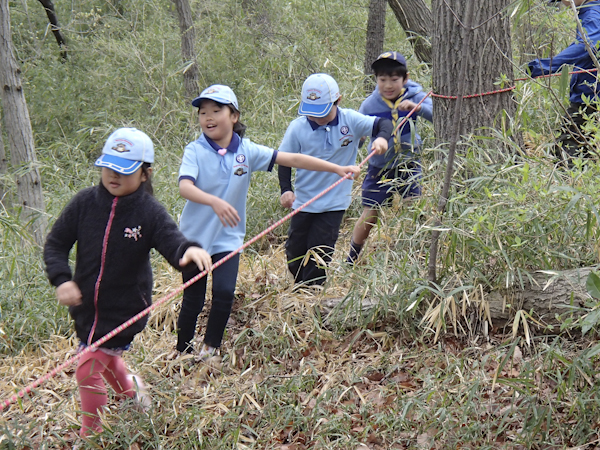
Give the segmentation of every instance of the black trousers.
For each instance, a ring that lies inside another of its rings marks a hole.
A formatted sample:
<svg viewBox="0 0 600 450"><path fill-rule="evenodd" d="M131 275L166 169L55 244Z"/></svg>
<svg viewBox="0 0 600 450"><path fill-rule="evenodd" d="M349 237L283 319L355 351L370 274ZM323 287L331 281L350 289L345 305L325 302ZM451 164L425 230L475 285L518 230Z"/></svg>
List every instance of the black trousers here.
<svg viewBox="0 0 600 450"><path fill-rule="evenodd" d="M582 128L591 115L598 111L596 103L588 106L582 103L575 103L571 102L566 114L563 118L559 136L556 141L555 150L555 154L559 159L563 159L562 151L571 157L591 157L592 151L588 146L586 142L587 134Z"/></svg>
<svg viewBox="0 0 600 450"><path fill-rule="evenodd" d="M239 252L212 272L212 305L205 330L204 343L209 346L216 348L220 347L225 329L232 309L233 304L240 257ZM203 308L205 301L207 282L207 277L205 276L184 290L182 305L177 324L178 332L177 350L181 352L193 352L192 342L196 331L197 319ZM182 276L185 283L201 272L197 268L196 270L183 272ZM212 255L213 264L230 253L224 252Z"/></svg>
<svg viewBox="0 0 600 450"><path fill-rule="evenodd" d="M335 249L335 245L338 238L340 226L345 210L319 213L311 213L301 212L292 217L285 246L289 271L294 275L295 283L304 283L308 285L323 285L326 280L326 267L331 260ZM311 249L317 256L312 255L305 262L305 256Z"/></svg>

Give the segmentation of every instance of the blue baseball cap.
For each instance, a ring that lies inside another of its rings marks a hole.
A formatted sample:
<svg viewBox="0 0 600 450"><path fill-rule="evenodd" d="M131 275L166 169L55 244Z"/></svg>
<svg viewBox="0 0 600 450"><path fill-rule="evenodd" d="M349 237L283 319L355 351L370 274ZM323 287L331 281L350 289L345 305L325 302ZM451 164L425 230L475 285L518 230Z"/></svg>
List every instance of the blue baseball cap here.
<svg viewBox="0 0 600 450"><path fill-rule="evenodd" d="M201 103L203 99L209 99L221 104L228 105L232 105L239 112L239 108L237 98L232 89L227 86L223 85L217 85L217 84L209 87L202 91L202 93L192 101L192 106L196 107L200 107Z"/></svg>
<svg viewBox="0 0 600 450"><path fill-rule="evenodd" d="M392 51L390 52L385 52L379 55L375 61L371 64L371 68L375 71L378 64L382 61L394 61L403 66L407 68L406 58L398 52Z"/></svg>
<svg viewBox="0 0 600 450"><path fill-rule="evenodd" d="M126 175L132 174L138 170L144 162L149 163L154 163L154 148L152 140L143 132L135 128L119 128L110 135L105 144L102 151L102 155L96 160L95 165L99 167L106 167L116 172Z"/></svg>
<svg viewBox="0 0 600 450"><path fill-rule="evenodd" d="M303 84L301 95L301 101L298 114L320 118L327 116L331 110L334 103L341 97L338 85L334 79L329 75L321 73L310 75Z"/></svg>

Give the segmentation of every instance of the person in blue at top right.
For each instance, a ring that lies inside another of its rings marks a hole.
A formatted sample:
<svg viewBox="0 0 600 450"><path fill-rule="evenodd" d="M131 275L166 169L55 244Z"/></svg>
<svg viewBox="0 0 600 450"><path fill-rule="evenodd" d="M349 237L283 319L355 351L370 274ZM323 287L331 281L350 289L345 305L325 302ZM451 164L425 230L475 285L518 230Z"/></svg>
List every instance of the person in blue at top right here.
<svg viewBox="0 0 600 450"><path fill-rule="evenodd" d="M570 83L570 105L564 117L560 135L557 139L554 148L554 155L562 161L564 151L568 160L580 156L586 157L592 154L586 143L587 139L583 127L586 121L599 109L597 105L599 92L597 77L598 73L594 71L581 73L572 75ZM573 65L574 71L596 69L593 60L589 53L582 36L577 28L576 35L576 40L560 53L552 57L533 60L527 64L532 77L536 77L557 72L565 65ZM575 5L578 9L578 18L586 35L590 48L598 55L597 49L600 41L600 1L578 0L573 0ZM561 0L564 5L570 6L570 0Z"/></svg>
<svg viewBox="0 0 600 450"><path fill-rule="evenodd" d="M397 52L384 52L371 65L375 75L377 84L376 89L362 104L359 110L361 113L393 120L394 133L389 140L387 152L381 155L375 155L370 158L368 169L362 185L362 197L363 211L354 228L347 262L353 264L361 251L372 228L377 222L380 208L389 204L393 195L396 191L404 198L416 197L421 195L420 181L421 177L420 151L421 139L416 130L416 118L420 116L432 122L432 102L429 96L419 105L426 94L418 83L410 80L404 56ZM400 129L396 129L412 109L416 109Z"/></svg>

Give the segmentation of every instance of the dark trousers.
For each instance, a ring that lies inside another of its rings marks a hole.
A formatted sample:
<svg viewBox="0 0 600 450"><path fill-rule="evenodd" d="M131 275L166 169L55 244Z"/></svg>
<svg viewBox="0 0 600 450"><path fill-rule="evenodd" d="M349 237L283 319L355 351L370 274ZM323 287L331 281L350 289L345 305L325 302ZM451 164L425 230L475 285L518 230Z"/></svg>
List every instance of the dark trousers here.
<svg viewBox="0 0 600 450"><path fill-rule="evenodd" d="M342 220L345 210L319 213L311 213L301 212L292 217L285 246L289 271L294 275L295 283L304 283L308 285L323 285L326 280L326 267L332 259ZM311 255L307 262L303 260L309 250L314 251L318 257Z"/></svg>
<svg viewBox="0 0 600 450"><path fill-rule="evenodd" d="M225 329L232 309L240 256L239 252L212 272L212 305L207 322L204 340L204 344L216 348L220 347ZM178 332L177 350L181 352L193 352L192 342L196 329L197 319L203 308L205 301L207 282L207 277L205 276L184 290L182 305L177 324ZM183 272L183 283L187 282L201 272L197 269L192 271ZM212 256L213 264L230 253L224 252Z"/></svg>
<svg viewBox="0 0 600 450"><path fill-rule="evenodd" d="M562 151L571 157L590 157L592 153L586 142L588 136L582 127L593 113L597 112L597 105L593 104L586 106L585 104L572 102L567 110L567 114L562 119L561 133L556 141L555 154L559 159L563 159Z"/></svg>

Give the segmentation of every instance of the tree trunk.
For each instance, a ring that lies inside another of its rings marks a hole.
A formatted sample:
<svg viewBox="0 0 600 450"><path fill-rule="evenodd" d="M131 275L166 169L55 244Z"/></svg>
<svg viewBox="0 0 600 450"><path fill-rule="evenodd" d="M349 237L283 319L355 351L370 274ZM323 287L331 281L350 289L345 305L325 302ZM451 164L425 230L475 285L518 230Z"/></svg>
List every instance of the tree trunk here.
<svg viewBox="0 0 600 450"><path fill-rule="evenodd" d="M429 39L433 20L431 11L423 0L387 0L398 21L404 30L413 48L415 55L419 60L428 64L432 64L432 48Z"/></svg>
<svg viewBox="0 0 600 450"><path fill-rule="evenodd" d="M61 32L61 28L58 21L53 2L50 0L39 0L44 7L46 14L51 25L51 30L54 36L61 51L61 57L63 60L67 60L67 49L66 41L63 36Z"/></svg>
<svg viewBox="0 0 600 450"><path fill-rule="evenodd" d="M536 273L532 275L533 282L526 281L523 288L517 287L496 290L489 293L487 297L492 319L502 321L512 320L517 310L533 311L533 317L543 323L557 325L556 316L565 316L571 314L577 319L585 313L583 309L576 309L583 307L590 298L586 288L586 280L593 267L580 268L557 272L553 275L546 273Z"/></svg>
<svg viewBox="0 0 600 450"><path fill-rule="evenodd" d="M5 123L9 144L10 160L12 168L17 173L16 178L18 199L22 208L21 219L27 224L36 243L42 246L45 236L46 221L44 215L44 202L39 171L38 171L32 130L25 98L22 86L20 72L13 50L11 35L8 0L0 0L0 78L1 94Z"/></svg>
<svg viewBox="0 0 600 450"><path fill-rule="evenodd" d="M385 32L386 0L370 0L369 7L368 19L366 37L366 47L364 65L364 72L367 76L372 74L371 65L383 51ZM373 80L369 77L365 77L365 91L370 92L374 87Z"/></svg>
<svg viewBox="0 0 600 450"><path fill-rule="evenodd" d="M8 171L8 165L2 134L1 119L0 121L0 207L6 210L8 203L6 198L5 198L7 190L5 186L5 181L4 181Z"/></svg>
<svg viewBox="0 0 600 450"><path fill-rule="evenodd" d="M533 281L525 281L523 287L516 286L506 289L498 289L483 294L483 300L489 307L490 316L494 326L502 326L513 321L517 312L521 310L531 314L534 319L544 325L558 326L568 318L575 320L579 319L588 312L584 307L591 298L586 289L586 281L589 274L596 267L586 267L562 271L558 271L553 274L547 272L531 274ZM347 300L346 296L341 298L326 298L321 301L320 306L325 314L330 314L338 305ZM369 310L377 306L377 301L367 297L361 299L360 314L368 314ZM483 310L480 306L478 296L471 294L470 296L474 309ZM467 316L462 318L468 320L471 316L471 311L467 311ZM349 309L345 309L343 314L348 314ZM351 310L356 312L358 307Z"/></svg>
<svg viewBox="0 0 600 450"><path fill-rule="evenodd" d="M434 16L433 51L433 90L437 95L457 96L460 82L464 82L465 95L484 93L513 85L513 71L511 63L511 32L509 19L506 12L509 0L492 0L477 3L473 10L472 26L465 27L465 17L470 0L432 0L432 9ZM495 123L504 110L509 117L515 116L516 104L510 91L509 92L464 99L460 113L461 135L469 135L476 132L485 135L482 127L499 128L502 124ZM436 98L434 102L434 126L438 143L448 143L456 132L453 120L448 120L454 112L455 99ZM456 75L463 63L467 63L466 78L460 81ZM467 39L467 35L471 35L469 45L465 49L463 44ZM507 80L503 87L496 84L500 79Z"/></svg>
<svg viewBox="0 0 600 450"><path fill-rule="evenodd" d="M179 23L181 35L181 39L182 57L187 67L184 71L183 75L184 79L184 86L187 98L191 100L197 96L199 92L199 72L194 49L195 35L195 30L190 5L188 0L173 0L176 6L179 19Z"/></svg>

